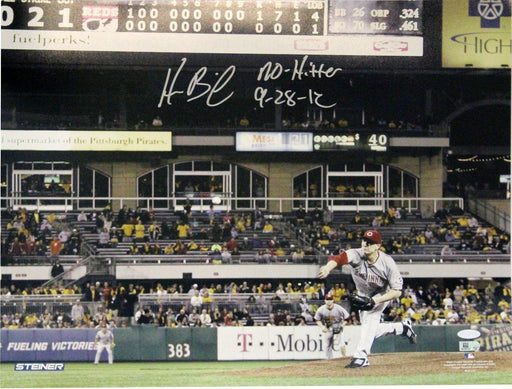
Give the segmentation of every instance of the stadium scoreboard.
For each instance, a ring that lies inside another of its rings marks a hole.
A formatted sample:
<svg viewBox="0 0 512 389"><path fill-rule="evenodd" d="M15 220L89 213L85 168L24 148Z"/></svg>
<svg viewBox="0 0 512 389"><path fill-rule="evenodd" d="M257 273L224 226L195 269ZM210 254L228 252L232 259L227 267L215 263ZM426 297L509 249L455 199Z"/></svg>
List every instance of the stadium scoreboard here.
<svg viewBox="0 0 512 389"><path fill-rule="evenodd" d="M254 34L319 35L325 35L327 25L329 34L355 33L360 34L376 34L421 35L421 21L422 1L406 1L328 0L264 1L250 0L230 1L180 0L172 1L154 0L111 1L39 0L3 0L2 5L2 26L15 29L78 30L91 31L101 29L128 32L136 31L155 32Z"/></svg>
<svg viewBox="0 0 512 389"><path fill-rule="evenodd" d="M338 55L348 54L367 55L401 55L422 56L423 16L423 0L291 0L287 1L249 0L228 1L200 0L120 0L116 1L98 0L81 1L73 0L1 0L1 23L3 30L21 31L72 32L92 32L115 33L108 38L115 39L127 33L145 34L147 46L151 44L149 36L180 34L180 38L193 47L194 52L206 49L221 53L230 53L229 46L234 46L234 52L244 52L241 48L237 50L237 46L252 46L244 49L258 53L259 41L227 41L218 48L212 47L210 39L201 37L215 35L246 37L265 36L263 54L282 54L283 37L289 37L284 42L291 46L291 54L300 53ZM358 51L357 36L366 38L372 48L371 53ZM13 36L13 44L22 42L23 37ZM367 39L378 35L380 39ZM198 49L202 44L210 47ZM123 51L131 51L128 47Z"/></svg>
<svg viewBox="0 0 512 389"><path fill-rule="evenodd" d="M313 138L313 149L316 151L348 151L352 150L357 151L373 151L382 152L387 150L389 143L389 139L387 135L382 133L354 133L352 134L315 134Z"/></svg>

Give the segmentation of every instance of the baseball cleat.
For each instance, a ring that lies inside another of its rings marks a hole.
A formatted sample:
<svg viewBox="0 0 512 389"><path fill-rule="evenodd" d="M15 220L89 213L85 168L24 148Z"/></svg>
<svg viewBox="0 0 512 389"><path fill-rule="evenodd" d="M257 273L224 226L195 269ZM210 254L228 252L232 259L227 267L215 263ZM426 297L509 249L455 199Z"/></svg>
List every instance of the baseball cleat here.
<svg viewBox="0 0 512 389"><path fill-rule="evenodd" d="M351 362L344 367L347 368L356 368L367 367L369 366L369 362L368 359L364 358L354 358L350 361Z"/></svg>
<svg viewBox="0 0 512 389"><path fill-rule="evenodd" d="M407 319L402 322L403 327L403 331L402 335L408 338L409 342L412 344L416 344L417 338L417 336L412 327L412 322L408 319Z"/></svg>

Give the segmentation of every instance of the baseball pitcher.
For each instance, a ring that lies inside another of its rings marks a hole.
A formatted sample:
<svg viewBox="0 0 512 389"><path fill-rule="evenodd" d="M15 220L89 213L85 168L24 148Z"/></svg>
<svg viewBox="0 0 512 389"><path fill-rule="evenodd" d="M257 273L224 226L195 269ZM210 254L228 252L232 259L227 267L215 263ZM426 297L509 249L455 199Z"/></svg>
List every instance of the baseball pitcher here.
<svg viewBox="0 0 512 389"><path fill-rule="evenodd" d="M343 328L344 320L348 319L350 315L344 308L339 305L334 303L332 293L325 296L325 304L319 307L315 314L314 318L317 324L322 330L324 334L324 341L326 352L326 359L333 359L333 351L341 350L342 356L346 356L346 351L345 342L343 334Z"/></svg>
<svg viewBox="0 0 512 389"><path fill-rule="evenodd" d="M369 366L368 358L374 339L390 334L406 336L411 344L416 343L416 336L410 320L406 320L400 323L380 323L382 313L390 301L401 296L403 285L403 280L395 262L391 256L381 251L382 238L380 233L375 230L367 230L362 239L361 248L347 250L337 255L331 256L325 266L321 267L318 275L321 279L326 278L333 269L339 266L347 265L351 267L352 276L357 292L349 296L352 308L359 310L361 325L361 337L351 362L344 367L351 368L357 368Z"/></svg>

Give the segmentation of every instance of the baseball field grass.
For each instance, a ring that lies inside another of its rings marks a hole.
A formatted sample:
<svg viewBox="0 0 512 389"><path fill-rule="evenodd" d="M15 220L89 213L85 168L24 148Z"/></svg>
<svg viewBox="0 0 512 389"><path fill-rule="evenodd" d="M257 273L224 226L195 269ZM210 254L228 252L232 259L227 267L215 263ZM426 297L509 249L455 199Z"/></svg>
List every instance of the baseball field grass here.
<svg viewBox="0 0 512 389"><path fill-rule="evenodd" d="M63 372L14 371L14 363L1 363L0 368L0 388L62 388L117 387L195 387L272 386L276 387L291 386L353 386L424 385L510 385L512 381L512 352L499 352L497 353L478 353L476 358L471 360L464 359L463 353L436 353L384 354L372 356L370 367L359 369L345 369L344 365L348 362L348 358L326 361L258 361L236 362L119 362L112 365L101 363L96 366L91 363L66 363Z"/></svg>

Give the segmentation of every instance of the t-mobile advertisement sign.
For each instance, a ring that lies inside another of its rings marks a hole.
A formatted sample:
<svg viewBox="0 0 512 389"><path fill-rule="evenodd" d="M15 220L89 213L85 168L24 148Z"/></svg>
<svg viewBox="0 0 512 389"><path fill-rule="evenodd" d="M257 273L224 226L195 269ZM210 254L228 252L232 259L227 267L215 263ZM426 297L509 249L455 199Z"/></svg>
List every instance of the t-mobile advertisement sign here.
<svg viewBox="0 0 512 389"><path fill-rule="evenodd" d="M218 327L218 360L310 360L330 358L340 358L344 355L349 356L353 355L360 332L360 326L347 326L341 335L337 336L331 341L330 337L316 326L267 326L263 327Z"/></svg>

